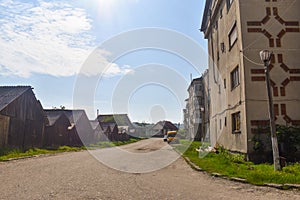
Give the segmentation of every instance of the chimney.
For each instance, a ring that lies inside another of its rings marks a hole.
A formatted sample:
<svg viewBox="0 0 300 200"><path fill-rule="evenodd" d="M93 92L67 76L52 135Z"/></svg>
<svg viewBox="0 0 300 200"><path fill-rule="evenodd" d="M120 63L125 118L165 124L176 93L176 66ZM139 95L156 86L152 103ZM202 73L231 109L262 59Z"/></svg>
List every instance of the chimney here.
<svg viewBox="0 0 300 200"><path fill-rule="evenodd" d="M97 109L97 114L96 118L98 118L99 114L99 109Z"/></svg>

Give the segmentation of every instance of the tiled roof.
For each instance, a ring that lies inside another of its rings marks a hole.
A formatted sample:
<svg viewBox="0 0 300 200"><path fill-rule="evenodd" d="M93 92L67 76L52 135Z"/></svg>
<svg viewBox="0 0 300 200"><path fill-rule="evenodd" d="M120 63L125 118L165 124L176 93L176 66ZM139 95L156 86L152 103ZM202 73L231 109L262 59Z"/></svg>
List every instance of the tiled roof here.
<svg viewBox="0 0 300 200"><path fill-rule="evenodd" d="M25 92L30 89L33 89L29 86L0 86L0 111L2 110L8 105L16 99Z"/></svg>

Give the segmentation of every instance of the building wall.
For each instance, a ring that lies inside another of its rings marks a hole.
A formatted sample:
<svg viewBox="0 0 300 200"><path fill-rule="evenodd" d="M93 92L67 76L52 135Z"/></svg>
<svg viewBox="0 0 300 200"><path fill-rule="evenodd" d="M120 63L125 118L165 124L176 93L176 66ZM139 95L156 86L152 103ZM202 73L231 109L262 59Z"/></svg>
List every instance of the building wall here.
<svg viewBox="0 0 300 200"><path fill-rule="evenodd" d="M300 81L300 34L299 30L300 16L299 10L300 6L300 1L288 0L268 0L240 1L240 7L242 15L241 22L241 26L243 34L243 61L245 65L245 79L246 85L247 111L248 139L249 141L253 138L257 131L255 129L268 126L268 109L266 87L263 67L258 53L265 48L275 53L271 63L270 74L272 85L275 115L277 124L288 125L300 125L300 95L299 91ZM249 152L253 151L253 143L249 142L249 147Z"/></svg>
<svg viewBox="0 0 300 200"><path fill-rule="evenodd" d="M209 88L211 101L209 110L210 120L210 133L212 145L218 143L231 150L250 154L253 153L253 144L252 140L258 128L265 127L269 125L266 87L262 62L259 56L259 52L264 49L267 49L274 52L274 56L272 60L270 73L274 100L274 107L277 124L292 125L300 125L300 94L298 90L300 82L300 63L299 59L300 53L300 37L299 30L300 12L299 14L300 1L288 0L234 0L229 9L227 9L227 5L225 0L216 0L212 2L212 16L207 15L210 21L206 29L202 28L208 41L209 61ZM240 111L240 133L233 134L232 114ZM237 87L231 88L231 74L237 65L239 68L239 78L240 82ZM230 48L230 33L235 24L237 34L237 38L233 46Z"/></svg>
<svg viewBox="0 0 300 200"><path fill-rule="evenodd" d="M5 108L1 112L0 114L4 116L9 117L9 127L7 137L7 143L2 146L11 147L23 148L30 147L38 147L42 146L42 142L44 134L44 120L43 109L40 104L36 99L32 91L33 90L28 90L22 94L22 95L12 102Z"/></svg>
<svg viewBox="0 0 300 200"><path fill-rule="evenodd" d="M202 124L204 133L203 134L203 139L205 142L209 142L210 140L210 136L209 132L210 128L210 95L209 78L209 72L207 69L203 74L202 76L203 80L203 109L204 107L202 119L203 123Z"/></svg>
<svg viewBox="0 0 300 200"><path fill-rule="evenodd" d="M209 81L210 101L209 116L210 114L210 135L211 145L215 146L217 144L221 145L231 150L246 153L247 151L247 139L245 109L245 92L243 78L244 67L240 57L241 41L241 32L239 20L239 16L238 1L234 0L228 11L227 9L226 0L222 1L214 1L212 13L211 22L204 36L208 39L209 61L209 73L208 77ZM233 134L232 119L232 114L236 113L240 111L240 132ZM237 66L239 69L239 77L240 83L234 88L231 87L231 73ZM235 24L237 32L237 39L231 48L229 44L229 34Z"/></svg>
<svg viewBox="0 0 300 200"><path fill-rule="evenodd" d="M189 138L191 139L200 140L203 138L202 119L203 112L201 111L201 107L204 107L203 102L204 104L203 95L203 85L202 78L197 78L192 81L188 89L189 94L188 103L188 110L187 112L189 120L188 121L189 125L188 126Z"/></svg>
<svg viewBox="0 0 300 200"><path fill-rule="evenodd" d="M45 127L44 146L48 147L53 146L59 146L68 145L72 145L70 142L70 132L68 129L69 125L70 127L71 125L67 117L63 114L56 120L56 122L51 126L47 126Z"/></svg>
<svg viewBox="0 0 300 200"><path fill-rule="evenodd" d="M2 148L6 147L7 143L8 143L8 138L9 128L10 118L6 116L0 115L0 148Z"/></svg>

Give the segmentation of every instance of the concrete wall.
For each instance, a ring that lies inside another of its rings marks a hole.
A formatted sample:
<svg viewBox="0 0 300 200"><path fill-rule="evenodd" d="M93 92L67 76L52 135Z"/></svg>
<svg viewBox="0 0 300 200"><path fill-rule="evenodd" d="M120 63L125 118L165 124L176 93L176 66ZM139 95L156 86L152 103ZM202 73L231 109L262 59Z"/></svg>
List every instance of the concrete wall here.
<svg viewBox="0 0 300 200"><path fill-rule="evenodd" d="M268 116L267 97L263 66L259 56L259 52L264 49L268 49L274 52L270 74L272 82L274 101L274 108L276 116L276 123L288 125L300 125L300 95L299 91L300 81L300 35L299 30L300 12L299 14L300 1L288 0L234 0L228 11L225 0L215 0L212 4L212 15L207 17L211 19L205 31L205 36L208 40L209 60L209 86L211 103L210 104L210 133L212 145L218 143L229 149L250 154L253 152L253 137L256 128L268 126ZM236 112L241 112L241 132L238 134L232 134L232 114ZM236 66L239 66L239 70L240 85L233 89L230 87L230 74ZM236 23L237 33L237 40L231 49L229 46L229 33L234 23ZM224 43L225 48L222 52L221 43ZM224 123L226 117L226 126ZM226 89L224 86L226 82Z"/></svg>

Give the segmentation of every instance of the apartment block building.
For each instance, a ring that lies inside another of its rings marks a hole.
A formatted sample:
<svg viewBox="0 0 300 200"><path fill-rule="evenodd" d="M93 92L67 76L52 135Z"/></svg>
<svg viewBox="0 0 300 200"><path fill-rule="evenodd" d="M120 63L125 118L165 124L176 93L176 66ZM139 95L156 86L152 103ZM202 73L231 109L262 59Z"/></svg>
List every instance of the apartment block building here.
<svg viewBox="0 0 300 200"><path fill-rule="evenodd" d="M187 125L186 128L188 132L188 135L190 139L198 140L198 141L202 140L204 136L203 117L204 106L203 85L203 79L201 76L200 78L196 78L192 80L188 88L189 97L186 101L186 109L184 110L185 116L185 120L184 120Z"/></svg>
<svg viewBox="0 0 300 200"><path fill-rule="evenodd" d="M209 107L209 132L212 145L219 144L230 150L247 154L251 160L259 156L254 147L253 137L266 135L264 128L269 126L268 105L264 69L259 54L262 49L267 49L273 52L270 68L270 72L276 124L300 126L300 31L299 27L300 19L300 1L290 0L207 0L202 20L201 30L208 41L209 65L208 79Z"/></svg>

